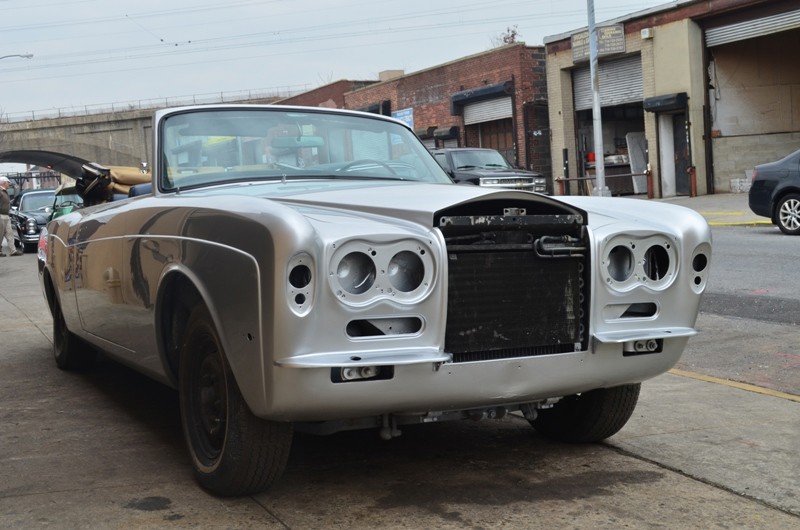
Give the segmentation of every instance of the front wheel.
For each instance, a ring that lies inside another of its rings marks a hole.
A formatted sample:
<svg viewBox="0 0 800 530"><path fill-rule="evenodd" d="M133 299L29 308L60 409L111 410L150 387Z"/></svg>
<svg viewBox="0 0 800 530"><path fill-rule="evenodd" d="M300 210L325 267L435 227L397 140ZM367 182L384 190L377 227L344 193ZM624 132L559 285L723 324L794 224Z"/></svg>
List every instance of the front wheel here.
<svg viewBox="0 0 800 530"><path fill-rule="evenodd" d="M789 194L781 199L778 204L776 217L778 226L783 233L790 235L800 235L800 195L796 194Z"/></svg>
<svg viewBox="0 0 800 530"><path fill-rule="evenodd" d="M611 388L594 390L577 395L567 396L555 404L552 408L541 410L537 418L530 422L532 426L545 437L565 442L577 443L598 442L616 434L624 426L631 416L637 403L641 384L631 384Z"/></svg>
<svg viewBox="0 0 800 530"><path fill-rule="evenodd" d="M202 486L219 495L232 496L253 494L268 488L280 477L287 462L292 438L291 424L260 419L253 415L241 394L221 346L219 338L209 312L202 304L191 312L180 356L179 390L182 426L197 480Z"/></svg>

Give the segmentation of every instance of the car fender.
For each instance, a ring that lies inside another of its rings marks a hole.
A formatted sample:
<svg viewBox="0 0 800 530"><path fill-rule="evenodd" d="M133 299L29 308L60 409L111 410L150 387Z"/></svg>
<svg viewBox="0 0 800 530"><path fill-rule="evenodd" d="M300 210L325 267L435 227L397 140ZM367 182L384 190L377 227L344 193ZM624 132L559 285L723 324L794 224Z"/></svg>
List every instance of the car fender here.
<svg viewBox="0 0 800 530"><path fill-rule="evenodd" d="M171 263L164 267L160 276L155 314L157 348L168 380L173 386L177 386L178 358L182 326L172 319L176 304L169 298L179 294L186 297L187 291L178 291L176 286L180 283L184 287L190 286L199 298L184 300L184 318L194 303L201 302L208 308L224 352L245 400L255 408L268 397L262 374L269 369L262 354L265 350L264 307L261 267L254 256L235 248L206 241L182 242L188 259ZM195 257L201 255L213 263L225 263L225 270L237 270L235 274L220 274L220 270L213 267L197 266ZM178 351L171 351L170 344L177 345Z"/></svg>

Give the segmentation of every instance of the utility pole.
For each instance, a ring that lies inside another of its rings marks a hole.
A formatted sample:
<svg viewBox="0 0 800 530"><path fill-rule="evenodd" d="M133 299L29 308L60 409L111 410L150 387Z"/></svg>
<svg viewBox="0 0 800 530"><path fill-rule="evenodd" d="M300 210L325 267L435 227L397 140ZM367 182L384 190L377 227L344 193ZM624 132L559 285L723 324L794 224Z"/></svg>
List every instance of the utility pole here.
<svg viewBox="0 0 800 530"><path fill-rule="evenodd" d="M587 0L590 60L590 73L592 86L593 104L593 123L596 183L591 195L600 196L611 196L611 192L605 183L604 153L600 96L597 35L594 12L594 0Z"/></svg>

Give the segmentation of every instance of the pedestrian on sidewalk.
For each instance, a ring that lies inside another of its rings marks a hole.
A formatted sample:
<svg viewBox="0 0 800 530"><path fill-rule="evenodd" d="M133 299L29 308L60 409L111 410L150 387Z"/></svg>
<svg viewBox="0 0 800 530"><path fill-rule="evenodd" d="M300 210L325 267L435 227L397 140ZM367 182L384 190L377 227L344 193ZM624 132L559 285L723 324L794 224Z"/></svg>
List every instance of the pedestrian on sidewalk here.
<svg viewBox="0 0 800 530"><path fill-rule="evenodd" d="M8 246L11 256L15 256L23 254L15 247L9 214L10 212L10 198L8 194L9 179L4 176L0 176L0 257L6 256L2 251L2 244L4 238Z"/></svg>

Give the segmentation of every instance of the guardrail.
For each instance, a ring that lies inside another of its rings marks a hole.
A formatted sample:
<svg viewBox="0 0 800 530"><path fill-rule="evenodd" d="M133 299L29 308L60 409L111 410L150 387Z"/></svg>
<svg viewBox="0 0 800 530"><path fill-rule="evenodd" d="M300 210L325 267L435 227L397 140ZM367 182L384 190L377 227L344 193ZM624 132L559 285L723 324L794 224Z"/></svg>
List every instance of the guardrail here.
<svg viewBox="0 0 800 530"><path fill-rule="evenodd" d="M187 105L194 105L243 101L274 98L281 99L294 96L309 90L308 84L283 87L212 93L128 101L46 109L7 113L0 115L0 123L7 123L46 119L50 119L127 111L153 109Z"/></svg>
<svg viewBox="0 0 800 530"><path fill-rule="evenodd" d="M553 180L558 184L561 195L567 195L571 188L570 183L576 183L578 186L578 195L592 195L597 176L586 176L584 177L557 177ZM650 179L650 173L646 171L643 173L626 173L610 175L605 175L605 179L630 178L640 176L648 177L648 196L652 195Z"/></svg>

